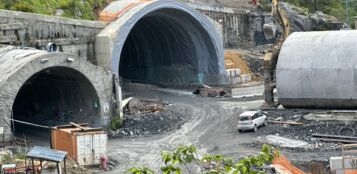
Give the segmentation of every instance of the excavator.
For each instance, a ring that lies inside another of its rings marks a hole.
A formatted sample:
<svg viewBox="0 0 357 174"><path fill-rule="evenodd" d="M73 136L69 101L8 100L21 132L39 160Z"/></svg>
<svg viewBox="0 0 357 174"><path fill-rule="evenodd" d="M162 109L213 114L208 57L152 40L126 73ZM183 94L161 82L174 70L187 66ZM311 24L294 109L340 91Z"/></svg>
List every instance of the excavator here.
<svg viewBox="0 0 357 174"><path fill-rule="evenodd" d="M287 15L280 5L279 0L272 0L272 15L275 23L268 23L263 26L264 34L267 39L274 38L275 42L269 50L265 52L263 67L264 91L265 103L261 109L273 109L280 105L286 108L325 109L356 109L357 105L356 71L357 67L357 55L355 54L357 38L357 30L312 31L308 32L296 32L292 33ZM274 89L277 89L279 97L277 101L274 98Z"/></svg>
<svg viewBox="0 0 357 174"><path fill-rule="evenodd" d="M264 108L276 108L278 105L274 98L274 90L276 87L276 79L275 77L276 67L280 50L284 41L290 35L291 31L288 18L286 14L283 9L279 5L278 0L272 0L271 5L272 6L271 10L271 14L274 20L274 23L264 24L263 29L264 35L266 39L276 38L275 41L270 50L266 51L264 55L263 69L264 89L264 93L265 101ZM281 33L277 34L280 25Z"/></svg>

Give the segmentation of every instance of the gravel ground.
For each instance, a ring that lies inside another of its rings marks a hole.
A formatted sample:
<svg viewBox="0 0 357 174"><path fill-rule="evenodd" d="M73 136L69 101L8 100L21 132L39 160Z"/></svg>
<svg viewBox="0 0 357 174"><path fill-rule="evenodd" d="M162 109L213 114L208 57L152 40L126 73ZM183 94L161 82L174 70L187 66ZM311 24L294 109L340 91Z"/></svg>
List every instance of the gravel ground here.
<svg viewBox="0 0 357 174"><path fill-rule="evenodd" d="M288 125L274 124L270 124L270 129L266 129L258 133L263 136L266 135L280 135L289 138L293 139L306 141L306 142L314 144L318 142L316 139L312 138L312 134L320 134L339 135L341 130L347 126L356 129L357 127L356 122L332 121L323 121L305 120L303 117L304 115L309 113L309 111L299 110L275 110L271 111L267 111L269 119L273 120L279 117L281 117L285 120L297 121L303 123L303 125ZM336 149L335 143L322 143L320 149ZM347 131L341 133L341 135L350 136L356 136Z"/></svg>
<svg viewBox="0 0 357 174"><path fill-rule="evenodd" d="M139 97L156 98L163 99L172 105L175 110L180 112L182 116L187 114L186 119L179 128L170 129L161 133L153 135L131 138L127 136L109 140L109 156L119 162L119 167L116 169L107 173L122 173L126 169L133 166L149 166L155 169L159 169L162 164L160 154L161 150L172 150L180 144L193 144L198 148L200 153L221 154L237 159L249 155L255 154L260 151L261 144L257 143L256 139L263 136L279 134L280 136L290 138L304 139L304 135L313 132L320 130L320 134L329 129L322 126L312 124L302 128L296 127L288 127L281 125L270 124L266 127L261 128L256 132L237 133L236 128L237 120L237 116L244 111L249 110L258 110L264 101L259 97L249 98L244 99L208 98L189 96L179 96L164 94L157 92L147 92ZM306 161L327 161L329 157L340 154L340 151L333 148L294 149L286 148L280 148L283 154L287 156L291 161L302 166L306 164ZM279 116L292 117L303 113L290 110L286 113L279 111L275 112L271 111L270 117L275 118ZM305 139L309 139L308 134ZM174 120L178 118L173 117Z"/></svg>
<svg viewBox="0 0 357 174"><path fill-rule="evenodd" d="M189 109L185 109L172 105L164 108L164 111L141 114L130 115L126 116L126 117L120 130L110 132L112 137L129 137L133 138L136 137L153 135L165 133L173 131L181 128L184 123L187 122L192 114Z"/></svg>

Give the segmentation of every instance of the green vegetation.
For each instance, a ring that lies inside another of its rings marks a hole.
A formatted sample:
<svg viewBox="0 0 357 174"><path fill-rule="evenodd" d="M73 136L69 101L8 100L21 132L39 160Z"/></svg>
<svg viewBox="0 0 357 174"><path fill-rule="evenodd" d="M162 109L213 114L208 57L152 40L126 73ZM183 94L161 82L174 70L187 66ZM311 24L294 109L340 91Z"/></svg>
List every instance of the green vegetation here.
<svg viewBox="0 0 357 174"><path fill-rule="evenodd" d="M245 157L238 160L234 160L230 158L225 157L222 155L212 155L208 154L200 155L197 152L196 147L190 145L186 146L180 146L172 152L164 151L161 154L162 160L164 164L161 168L161 174L171 174L192 173L196 173L192 171L192 165L200 168L202 174L263 174L267 173L263 166L271 164L272 161L275 155L278 155L279 153L276 149L272 147L267 145L263 145L261 152L258 154ZM127 170L124 174L154 174L154 170L147 167L134 167Z"/></svg>
<svg viewBox="0 0 357 174"><path fill-rule="evenodd" d="M97 19L100 12L111 0L0 0L0 8L5 9L19 11L35 13L49 15L55 15L56 11L60 9L64 11L60 16L80 19L84 19L93 20Z"/></svg>
<svg viewBox="0 0 357 174"><path fill-rule="evenodd" d="M13 155L9 154L2 154L0 157L0 163L13 163L17 161L18 160L25 160L26 156L26 153L24 153L20 152L22 153L17 153Z"/></svg>
<svg viewBox="0 0 357 174"><path fill-rule="evenodd" d="M346 21L346 4L345 2L347 1L348 21L349 24L352 25L354 21L354 16L357 16L357 1L354 0L286 0L284 1L306 9L311 13L313 13L316 11L321 11L329 15L337 17L338 19L342 21Z"/></svg>
<svg viewBox="0 0 357 174"><path fill-rule="evenodd" d="M123 120L119 115L115 115L111 117L110 124L110 129L114 131L119 129L123 122Z"/></svg>

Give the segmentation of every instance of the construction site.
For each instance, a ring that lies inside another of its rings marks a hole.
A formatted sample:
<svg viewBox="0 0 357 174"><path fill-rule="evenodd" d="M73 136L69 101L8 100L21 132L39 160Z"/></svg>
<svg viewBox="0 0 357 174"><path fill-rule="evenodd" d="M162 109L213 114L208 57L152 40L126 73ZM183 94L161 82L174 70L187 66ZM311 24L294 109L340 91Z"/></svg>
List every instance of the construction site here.
<svg viewBox="0 0 357 174"><path fill-rule="evenodd" d="M156 173L197 174L201 173L220 174L246 173L311 174L331 173L336 174L357 173L357 87L357 58L356 49L357 31L335 17L319 12L304 14L297 6L275 0L264 3L254 0L118 0L109 2L100 12L97 20L85 20L0 9L0 173L71 173L75 174L104 173L149 174Z"/></svg>

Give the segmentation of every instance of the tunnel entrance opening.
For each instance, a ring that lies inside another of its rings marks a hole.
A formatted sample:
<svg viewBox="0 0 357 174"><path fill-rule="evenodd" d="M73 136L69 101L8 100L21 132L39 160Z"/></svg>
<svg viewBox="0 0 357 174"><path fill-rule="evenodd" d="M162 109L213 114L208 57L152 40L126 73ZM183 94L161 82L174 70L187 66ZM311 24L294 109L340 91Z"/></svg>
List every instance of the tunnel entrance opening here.
<svg viewBox="0 0 357 174"><path fill-rule="evenodd" d="M127 37L121 52L119 68L119 74L124 80L124 82L132 82L158 85L166 87L177 87L191 85L199 85L205 82L205 74L218 74L219 65L216 50L208 33L198 21L189 14L175 9L161 9L150 13L140 19L134 26Z"/></svg>
<svg viewBox="0 0 357 174"><path fill-rule="evenodd" d="M25 82L19 91L13 103L13 119L41 125L50 126L65 124L71 122L95 124L98 119L100 111L99 100L98 96L94 88L88 79L78 71L67 67L52 67L43 70L35 74ZM26 136L31 136L37 139L48 135L48 131L35 127L17 123L13 124L13 131L18 135L26 134Z"/></svg>

